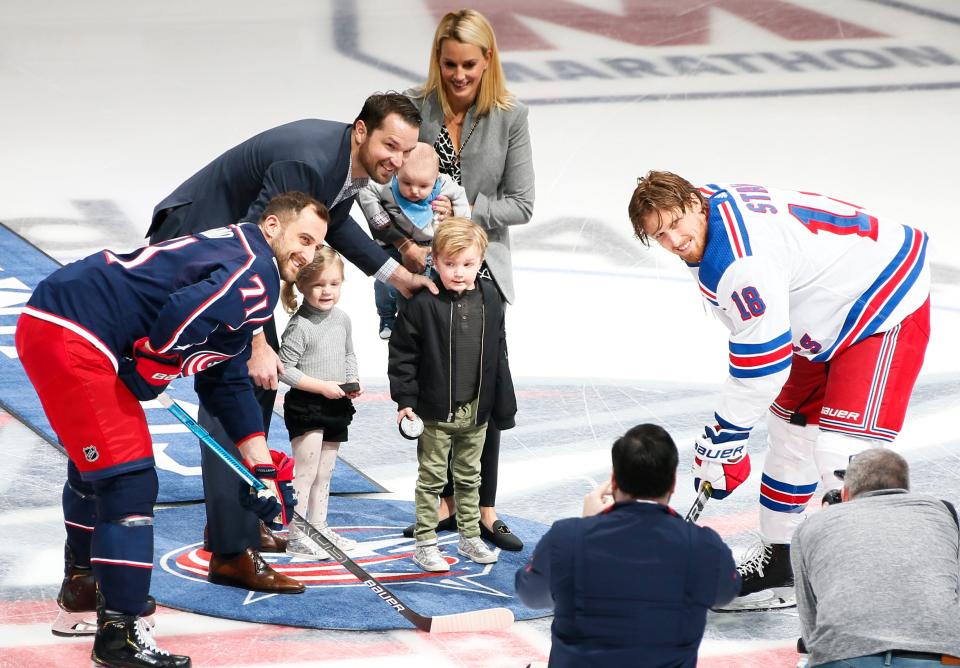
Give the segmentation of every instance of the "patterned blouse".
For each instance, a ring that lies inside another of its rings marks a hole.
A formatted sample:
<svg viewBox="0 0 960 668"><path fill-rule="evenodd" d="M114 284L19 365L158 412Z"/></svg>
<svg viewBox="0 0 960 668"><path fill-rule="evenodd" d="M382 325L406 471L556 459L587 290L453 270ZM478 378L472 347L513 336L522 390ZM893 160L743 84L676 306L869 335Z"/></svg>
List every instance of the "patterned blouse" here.
<svg viewBox="0 0 960 668"><path fill-rule="evenodd" d="M439 168L441 172L446 174L456 181L457 185L462 185L461 178L461 168L459 158L445 124L441 124L440 131L434 145L434 147L439 157Z"/></svg>

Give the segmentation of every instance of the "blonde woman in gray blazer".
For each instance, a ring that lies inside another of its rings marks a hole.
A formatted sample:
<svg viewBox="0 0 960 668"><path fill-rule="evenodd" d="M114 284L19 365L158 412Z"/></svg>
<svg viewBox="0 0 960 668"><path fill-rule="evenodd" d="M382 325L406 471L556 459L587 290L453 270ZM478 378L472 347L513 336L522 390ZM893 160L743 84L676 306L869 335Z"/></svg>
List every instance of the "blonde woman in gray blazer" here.
<svg viewBox="0 0 960 668"><path fill-rule="evenodd" d="M433 145L440 157L442 170L464 186L472 208L472 219L487 231L489 242L485 258L486 274L497 286L504 301L512 304L515 298L510 247L509 227L531 221L534 200L534 173L526 107L508 92L492 27L480 13L469 9L445 14L435 33L427 80L423 87L405 91L423 117L419 139ZM481 535L501 549L520 550L523 544L497 516L495 506L500 429L491 420L481 462ZM450 479L441 496L439 530L456 527ZM453 207L448 198L441 196L434 201L434 209L441 220L451 215Z"/></svg>

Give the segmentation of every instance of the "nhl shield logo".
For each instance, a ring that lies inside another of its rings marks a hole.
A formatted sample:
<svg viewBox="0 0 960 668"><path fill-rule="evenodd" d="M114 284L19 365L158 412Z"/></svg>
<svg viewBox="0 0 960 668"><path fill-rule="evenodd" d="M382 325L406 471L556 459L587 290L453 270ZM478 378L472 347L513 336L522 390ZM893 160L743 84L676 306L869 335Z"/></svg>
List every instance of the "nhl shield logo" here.
<svg viewBox="0 0 960 668"><path fill-rule="evenodd" d="M91 445L83 447L83 451L86 461L93 463L99 459L99 453L95 445Z"/></svg>

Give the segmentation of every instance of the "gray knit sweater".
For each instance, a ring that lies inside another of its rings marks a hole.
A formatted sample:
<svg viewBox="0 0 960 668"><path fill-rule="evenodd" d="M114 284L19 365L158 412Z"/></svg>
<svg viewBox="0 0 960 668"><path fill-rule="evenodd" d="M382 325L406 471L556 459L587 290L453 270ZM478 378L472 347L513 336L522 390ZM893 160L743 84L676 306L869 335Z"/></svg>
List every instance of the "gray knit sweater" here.
<svg viewBox="0 0 960 668"><path fill-rule="evenodd" d="M290 320L283 334L279 355L285 370L279 379L294 388L305 375L320 380L342 382L358 381L358 368L352 342L351 324L348 314L336 307L328 311L321 311L304 302Z"/></svg>
<svg viewBox="0 0 960 668"><path fill-rule="evenodd" d="M945 505L939 499L924 494L868 492L850 501L814 513L793 535L791 553L802 633L810 654L810 665L893 650L902 650L960 655L960 545L957 526Z"/></svg>

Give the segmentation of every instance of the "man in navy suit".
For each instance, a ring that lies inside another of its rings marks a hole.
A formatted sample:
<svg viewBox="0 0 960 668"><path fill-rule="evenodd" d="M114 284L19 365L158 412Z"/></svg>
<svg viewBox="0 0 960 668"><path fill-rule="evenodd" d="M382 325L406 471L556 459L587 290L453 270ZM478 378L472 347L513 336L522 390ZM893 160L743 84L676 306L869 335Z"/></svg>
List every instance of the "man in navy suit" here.
<svg viewBox="0 0 960 668"><path fill-rule="evenodd" d="M582 517L557 520L537 545L528 564L517 571L515 578L517 596L530 608L553 608L552 643L549 668L648 666L695 667L709 607L727 603L737 595L741 582L730 550L712 529L685 522L668 504L676 486L677 448L668 433L656 424L637 425L615 441L611 453L613 469L610 480L585 496Z"/></svg>
<svg viewBox="0 0 960 668"><path fill-rule="evenodd" d="M232 148L201 169L156 206L148 234L151 244L243 221L257 221L266 203L277 193L302 191L326 205L331 215L326 241L365 273L395 286L407 296L424 287L436 293L436 287L425 276L413 275L382 250L349 215L357 192L371 179L378 183L388 183L417 143L421 116L406 96L394 93L370 95L353 124L315 119L300 120L265 131ZM272 534L239 504L239 483L232 471L206 449L202 449L202 464L208 523L207 548L218 558L211 562L211 574L220 582L255 590L273 591L283 577L258 558L257 550L283 551L286 541ZM276 350L279 346L275 323L271 320L254 339L248 368L263 413L265 429L269 429L281 366ZM233 445L217 421L201 406L200 421L230 451Z"/></svg>

